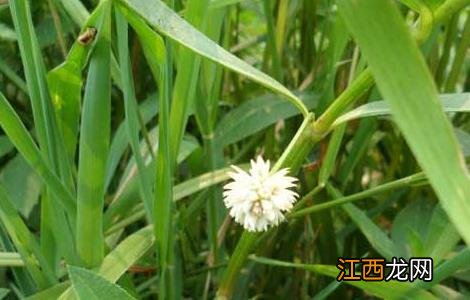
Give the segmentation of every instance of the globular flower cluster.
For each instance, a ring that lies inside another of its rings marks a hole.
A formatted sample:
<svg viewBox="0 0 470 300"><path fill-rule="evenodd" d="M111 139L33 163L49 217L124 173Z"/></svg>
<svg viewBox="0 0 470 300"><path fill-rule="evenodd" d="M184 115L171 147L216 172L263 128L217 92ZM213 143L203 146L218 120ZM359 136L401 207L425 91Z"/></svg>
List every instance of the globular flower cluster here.
<svg viewBox="0 0 470 300"><path fill-rule="evenodd" d="M298 194L289 189L296 186L297 178L288 176L288 169L284 169L271 173L269 160L265 161L259 155L255 161L251 159L251 169L247 172L235 166L232 166L235 172L230 172L229 175L233 180L224 186L224 202L231 216L248 231L263 231L267 230L269 226L276 226L285 219L284 213L291 210Z"/></svg>

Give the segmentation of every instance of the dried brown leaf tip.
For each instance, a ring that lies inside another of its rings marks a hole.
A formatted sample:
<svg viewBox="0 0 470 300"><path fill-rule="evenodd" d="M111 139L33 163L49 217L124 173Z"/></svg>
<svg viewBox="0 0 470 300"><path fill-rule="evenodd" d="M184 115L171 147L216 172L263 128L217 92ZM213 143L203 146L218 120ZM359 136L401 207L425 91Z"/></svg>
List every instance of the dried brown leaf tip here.
<svg viewBox="0 0 470 300"><path fill-rule="evenodd" d="M87 45L94 41L95 38L97 33L97 29L93 27L88 27L77 39L78 42L83 45Z"/></svg>

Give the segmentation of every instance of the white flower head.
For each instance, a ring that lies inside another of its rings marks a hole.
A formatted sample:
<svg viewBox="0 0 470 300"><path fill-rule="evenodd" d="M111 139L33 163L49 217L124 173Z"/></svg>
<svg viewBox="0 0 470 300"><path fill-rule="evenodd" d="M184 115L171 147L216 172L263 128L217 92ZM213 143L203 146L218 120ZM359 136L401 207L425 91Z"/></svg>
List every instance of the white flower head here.
<svg viewBox="0 0 470 300"><path fill-rule="evenodd" d="M267 230L269 226L276 226L285 219L284 213L291 210L298 194L289 189L296 186L297 178L288 176L288 169L283 169L273 173L270 172L270 164L269 160L265 161L259 155L255 161L251 159L251 167L248 173L238 167L231 166L237 172L230 172L229 176L234 180L224 186L224 202L226 206L230 211L231 216L248 231L263 231Z"/></svg>

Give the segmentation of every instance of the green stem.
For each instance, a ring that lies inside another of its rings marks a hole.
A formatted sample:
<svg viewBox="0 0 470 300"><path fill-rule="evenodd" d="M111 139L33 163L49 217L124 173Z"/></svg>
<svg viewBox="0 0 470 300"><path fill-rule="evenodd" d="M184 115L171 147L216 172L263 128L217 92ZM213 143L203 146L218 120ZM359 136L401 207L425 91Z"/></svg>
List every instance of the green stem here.
<svg viewBox="0 0 470 300"><path fill-rule="evenodd" d="M322 137L314 134L313 130L313 126L314 120L313 114L309 113L306 117L297 131L297 132L281 156L273 167L272 172L274 172L282 168L290 167L290 174L296 174L303 162L303 161L308 154L312 148Z"/></svg>
<svg viewBox="0 0 470 300"><path fill-rule="evenodd" d="M413 175L372 188L352 195L347 196L320 204L309 207L290 214L289 218L295 218L304 216L308 214L333 207L356 201L376 195L376 194L385 192L412 185L417 183L425 179L424 173L413 174Z"/></svg>
<svg viewBox="0 0 470 300"><path fill-rule="evenodd" d="M247 258L250 252L258 239L263 233L256 233L244 231L230 260L221 283L218 290L216 300L222 300L229 299L232 292L241 269Z"/></svg>
<svg viewBox="0 0 470 300"><path fill-rule="evenodd" d="M419 28L415 36L415 38L418 44L422 44L429 36L433 28L434 20L433 12L426 5L422 5L420 8L420 19Z"/></svg>
<svg viewBox="0 0 470 300"><path fill-rule="evenodd" d="M352 83L328 108L317 120L314 125L315 132L322 137L328 133L334 121L361 96L371 88L374 84L374 80L371 73L369 69L365 69Z"/></svg>
<svg viewBox="0 0 470 300"><path fill-rule="evenodd" d="M449 21L446 25L446 31L445 35L446 35L445 41L443 46L443 50L435 76L436 85L439 87L443 87L446 70L448 65L451 52L455 40L458 32L458 15L454 15Z"/></svg>
<svg viewBox="0 0 470 300"><path fill-rule="evenodd" d="M453 14L459 11L470 4L470 0L446 0L434 13L434 21L437 23L445 22L447 19L453 16Z"/></svg>
<svg viewBox="0 0 470 300"><path fill-rule="evenodd" d="M465 59L468 48L470 44L470 13L467 13L467 18L461 40L456 50L455 58L452 64L451 70L447 79L445 87L445 92L452 92L454 91L459 78L460 72L464 64Z"/></svg>

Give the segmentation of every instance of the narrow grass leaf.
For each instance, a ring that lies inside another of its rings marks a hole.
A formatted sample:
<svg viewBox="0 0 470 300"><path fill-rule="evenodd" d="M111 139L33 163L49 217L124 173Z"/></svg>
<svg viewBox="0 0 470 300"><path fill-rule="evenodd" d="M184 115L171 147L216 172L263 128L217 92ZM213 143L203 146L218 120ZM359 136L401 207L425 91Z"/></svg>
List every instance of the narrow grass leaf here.
<svg viewBox="0 0 470 300"><path fill-rule="evenodd" d="M288 118L298 114L298 111L275 95L267 95L246 101L225 115L216 127L214 144L218 145L225 146L239 141L256 133L280 120ZM312 109L315 107L318 100L317 95L305 93L298 96L303 101L307 108Z"/></svg>
<svg viewBox="0 0 470 300"><path fill-rule="evenodd" d="M319 171L318 182L320 186L324 186L332 174L334 170L334 168L342 141L345 133L346 128L345 124L335 129L332 134L330 140L328 144L328 148Z"/></svg>
<svg viewBox="0 0 470 300"><path fill-rule="evenodd" d="M38 288L43 289L57 282L57 280L52 270L46 262L35 239L15 209L9 197L3 187L0 186L0 218L15 246L20 254L25 265L36 284Z"/></svg>
<svg viewBox="0 0 470 300"><path fill-rule="evenodd" d="M58 125L50 97L46 79L46 70L31 14L29 1L24 0L14 0L9 3L12 17L18 37L18 42L33 112L34 124L42 156L45 162L70 191L73 185L71 160L68 159L63 138L58 129ZM72 242L74 234L70 227L61 207L56 204L62 200L56 197L55 193L48 195L47 189L41 202L41 214L49 217L40 219L42 232L41 239L41 246L51 266L57 265L61 256L69 260L73 259L74 247ZM75 211L66 211L70 218L74 219ZM50 230L56 225L60 230ZM57 241L68 241L63 243Z"/></svg>
<svg viewBox="0 0 470 300"><path fill-rule="evenodd" d="M412 287L410 283L404 282L395 282L391 281L387 282L381 281L376 282L356 281L344 281L344 283L354 286L368 293L377 297L389 299L437 299L431 293L422 290L418 290L411 292ZM251 256L250 259L256 262L274 266L293 268L301 269L320 274L328 277L335 278L339 275L339 270L336 266L322 265L304 264L281 261L262 257ZM361 272L357 272L358 275Z"/></svg>
<svg viewBox="0 0 470 300"><path fill-rule="evenodd" d="M55 174L50 169L44 160L37 146L18 116L5 97L0 92L0 125L15 146L29 164L40 176L44 183L58 199L67 213L74 219L75 213L75 200Z"/></svg>
<svg viewBox="0 0 470 300"><path fill-rule="evenodd" d="M126 121L122 122L114 133L112 141L110 146L106 170L106 180L105 189L107 190L115 173L120 161L126 150L129 144ZM155 95L153 94L140 105L139 106L139 111L142 115L143 123L146 124L157 114L157 106L154 102Z"/></svg>
<svg viewBox="0 0 470 300"><path fill-rule="evenodd" d="M189 108L193 106L197 85L199 80L199 76L201 64L201 57L197 55L189 49L183 48L179 50L177 58L177 72L173 88L170 112L170 127L172 128L171 143L171 153L176 154L180 145L186 127ZM186 20L196 29L202 30L207 22L205 20L208 2L208 0L187 1L185 14Z"/></svg>
<svg viewBox="0 0 470 300"><path fill-rule="evenodd" d="M0 72L1 72L7 77L22 91L26 94L28 94L28 89L26 83L2 58L0 58Z"/></svg>
<svg viewBox="0 0 470 300"><path fill-rule="evenodd" d="M440 202L466 243L470 244L470 186L468 171L463 161L463 156L449 122L439 102L437 91L425 62L403 19L394 3L388 0L380 1L360 1L342 0L337 2L340 13L363 53L379 88L384 97L388 101L397 124L400 129L438 196ZM371 23L370 19L378 19L382 21Z"/></svg>
<svg viewBox="0 0 470 300"><path fill-rule="evenodd" d="M127 293L124 289L108 281L94 272L81 268L72 266L68 266L68 270L72 283L73 288L78 298L82 300L88 299L92 300L96 300L135 299Z"/></svg>
<svg viewBox="0 0 470 300"><path fill-rule="evenodd" d="M284 96L298 108L305 117L308 113L308 111L299 99L286 88L278 82L269 76L246 63L230 53L211 40L184 20L176 13L169 8L162 2L158 0L150 0L145 2L134 0L122 0L121 2L137 13L150 24L155 27L158 31L195 52L212 60L217 63L222 65L253 80L270 89Z"/></svg>
<svg viewBox="0 0 470 300"><path fill-rule="evenodd" d="M385 101L374 101L361 106L341 116L334 122L333 126L336 126L342 123L361 118L376 116L383 116L392 115L392 111L389 102ZM449 113L454 112L470 112L470 93L460 93L458 94L441 94L440 97L441 104L444 111Z"/></svg>
<svg viewBox="0 0 470 300"><path fill-rule="evenodd" d="M58 299L61 294L70 286L70 282L66 281L55 285L47 289L41 291L28 297L25 298L28 300L43 300Z"/></svg>
<svg viewBox="0 0 470 300"><path fill-rule="evenodd" d="M172 173L173 165L171 149L170 128L169 129L170 119L170 68L171 64L167 55L166 47L162 38L148 27L135 13L125 7L121 6L121 11L134 29L139 37L144 53L157 85L159 89L158 109L159 113L158 128L158 144L156 164L156 170L154 203L152 208L157 250L157 260L160 271L159 289L163 298L170 297L176 289L176 282L173 281L174 270L169 270L169 265L173 263L171 258L174 256L171 231L172 217L172 209L173 203L172 198ZM162 5L168 10L166 6Z"/></svg>
<svg viewBox="0 0 470 300"><path fill-rule="evenodd" d="M111 92L110 62L111 56L111 47L110 43L111 33L111 1L104 1L105 9L102 26L98 28L97 43L90 62L84 97L80 133L80 141L78 175L77 194L77 221L76 226L77 236L76 240L78 253L83 264L89 267L96 267L101 263L104 253L104 246L102 221L104 198L104 188L105 172L110 136Z"/></svg>
<svg viewBox="0 0 470 300"><path fill-rule="evenodd" d="M0 174L0 181L5 188L7 192L12 199L16 199L13 204L19 213L26 218L28 218L35 205L38 203L38 199L42 189L42 184L38 175L34 172L21 155L17 155L6 164Z"/></svg>
<svg viewBox="0 0 470 300"><path fill-rule="evenodd" d="M105 5L101 3L86 22L81 34L90 34L90 38L86 43L75 41L65 61L61 64L49 72L47 76L48 85L58 122L58 125L63 136L65 145L70 161L74 161L77 142L81 102L82 82L82 71L85 67L88 61L89 54L93 51L95 43L96 37L91 28L98 28L102 21Z"/></svg>
<svg viewBox="0 0 470 300"><path fill-rule="evenodd" d="M5 267L23 267L26 265L25 264L19 253L15 252L0 252L0 266Z"/></svg>
<svg viewBox="0 0 470 300"><path fill-rule="evenodd" d="M389 237L362 211L353 204L348 203L341 206L348 214L352 221L356 224L367 239L372 247L382 256L389 260L393 257L400 256L401 251L395 245ZM327 188L329 192L333 197L337 198L341 198L342 196L339 191L329 184L327 184Z"/></svg>
<svg viewBox="0 0 470 300"><path fill-rule="evenodd" d="M97 268L97 274L112 283L114 283L153 246L155 239L154 231L152 226L147 226L128 236L108 254L107 254L99 268ZM75 299L71 289L67 289L60 297L61 300L70 299Z"/></svg>
<svg viewBox="0 0 470 300"><path fill-rule="evenodd" d="M134 160L137 166L140 191L147 210L147 214L150 219L152 217L152 213L151 209L153 200L152 196L152 184L145 175L145 163L140 151L139 142L139 136L140 128L138 119L139 115L138 106L135 98L135 94L130 60L129 59L130 54L128 44L128 24L120 12L116 12L117 31L119 55L119 62L121 73L122 85L124 97L125 115L125 120L127 135L132 151Z"/></svg>
<svg viewBox="0 0 470 300"><path fill-rule="evenodd" d="M83 26L89 17L89 13L86 8L80 0L60 0L60 2L65 10L76 24L81 27Z"/></svg>

